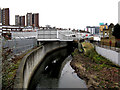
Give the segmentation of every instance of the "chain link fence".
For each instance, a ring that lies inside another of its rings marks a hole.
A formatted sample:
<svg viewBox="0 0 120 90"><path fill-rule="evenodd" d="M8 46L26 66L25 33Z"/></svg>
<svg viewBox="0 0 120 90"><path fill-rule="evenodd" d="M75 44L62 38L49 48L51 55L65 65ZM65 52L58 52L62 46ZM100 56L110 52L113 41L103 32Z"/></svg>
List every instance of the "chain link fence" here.
<svg viewBox="0 0 120 90"><path fill-rule="evenodd" d="M3 51L4 53L4 50L9 50L7 51L11 52L12 55L19 54L25 52L27 50L34 48L36 45L37 47L37 39L33 38L21 38L23 39L19 38L17 39L7 40L3 39L2 41L2 45Z"/></svg>

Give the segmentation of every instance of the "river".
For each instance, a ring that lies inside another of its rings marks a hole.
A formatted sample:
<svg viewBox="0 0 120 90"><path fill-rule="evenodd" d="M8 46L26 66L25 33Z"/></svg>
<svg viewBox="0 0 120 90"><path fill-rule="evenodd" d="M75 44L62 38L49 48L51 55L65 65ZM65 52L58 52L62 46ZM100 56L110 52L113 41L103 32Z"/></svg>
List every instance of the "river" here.
<svg viewBox="0 0 120 90"><path fill-rule="evenodd" d="M42 88L40 89L45 88L51 89L56 88L87 88L85 82L86 81L84 81L78 77L76 73L74 73L74 71L70 65L70 63L72 59L72 57L66 48L64 48L59 50L58 50L48 54L44 59L44 60L38 68L33 76L29 85L29 88L28 89L32 90L37 89L35 90Z"/></svg>

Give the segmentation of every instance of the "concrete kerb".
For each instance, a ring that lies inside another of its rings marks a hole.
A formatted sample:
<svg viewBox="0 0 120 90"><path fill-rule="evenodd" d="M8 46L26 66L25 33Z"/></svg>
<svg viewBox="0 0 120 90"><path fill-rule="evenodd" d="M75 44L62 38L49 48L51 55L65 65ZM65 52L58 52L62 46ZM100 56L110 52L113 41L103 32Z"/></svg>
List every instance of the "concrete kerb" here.
<svg viewBox="0 0 120 90"><path fill-rule="evenodd" d="M43 47L41 46L33 50L29 53L23 57L22 61L20 63L18 70L17 70L14 84L14 89L17 90L15 89L20 89L21 90L22 87L23 89L23 72L25 63L29 55L33 53L35 51Z"/></svg>

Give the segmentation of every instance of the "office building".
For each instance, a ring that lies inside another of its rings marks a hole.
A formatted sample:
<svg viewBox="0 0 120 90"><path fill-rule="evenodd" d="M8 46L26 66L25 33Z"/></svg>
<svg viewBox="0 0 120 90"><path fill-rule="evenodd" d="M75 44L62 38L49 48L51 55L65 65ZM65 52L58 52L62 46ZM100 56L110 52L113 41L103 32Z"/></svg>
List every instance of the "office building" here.
<svg viewBox="0 0 120 90"><path fill-rule="evenodd" d="M0 23L2 23L2 25L10 25L9 22L9 8L5 8L1 9L0 7Z"/></svg>

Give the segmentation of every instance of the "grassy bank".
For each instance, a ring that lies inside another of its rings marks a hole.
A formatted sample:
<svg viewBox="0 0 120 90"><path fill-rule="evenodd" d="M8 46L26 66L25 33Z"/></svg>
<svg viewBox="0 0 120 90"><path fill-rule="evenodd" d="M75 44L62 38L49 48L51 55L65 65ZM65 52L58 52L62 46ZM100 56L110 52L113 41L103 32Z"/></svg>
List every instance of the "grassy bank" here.
<svg viewBox="0 0 120 90"><path fill-rule="evenodd" d="M99 87L100 89L115 88L120 89L120 67L116 65L110 61L100 55L95 51L93 46L91 45L93 44L88 43L84 43L86 42L82 43L83 47L85 52L81 54L79 53L77 49L74 51L73 56L73 61L72 59L71 65L75 70L78 76L86 81L86 83L89 89L94 88L98 89Z"/></svg>
<svg viewBox="0 0 120 90"><path fill-rule="evenodd" d="M5 51L5 53L3 50L3 54L2 57L3 55L2 66L2 90L9 90L13 89L14 82L16 74L16 72L22 59L26 54L30 53L33 49L30 50L18 56L14 56L14 58L10 57L12 58L10 59L9 60L7 56L12 53L10 51L10 50Z"/></svg>

